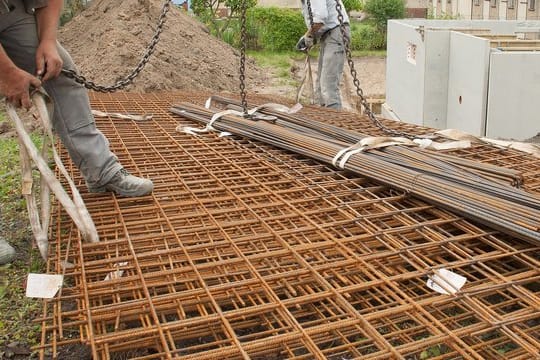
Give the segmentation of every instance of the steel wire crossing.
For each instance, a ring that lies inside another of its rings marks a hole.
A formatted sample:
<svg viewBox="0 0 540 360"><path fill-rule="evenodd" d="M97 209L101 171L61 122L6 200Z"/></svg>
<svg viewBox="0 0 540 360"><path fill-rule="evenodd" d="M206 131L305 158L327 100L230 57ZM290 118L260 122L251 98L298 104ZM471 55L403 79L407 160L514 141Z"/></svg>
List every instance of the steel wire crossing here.
<svg viewBox="0 0 540 360"><path fill-rule="evenodd" d="M65 285L58 297L43 304L41 358L61 357L71 345L87 344L94 359L124 358L155 359L177 358L192 359L534 359L540 356L540 249L364 178L264 144L235 137L219 138L215 132L194 136L174 131L179 124L197 125L168 111L171 105L188 100L202 105L208 94L178 93L143 95L120 93L111 95L91 94L94 109L107 112L154 114L152 121L138 122L106 118L97 120L100 128L111 141L111 148L130 172L153 179L156 188L150 196L134 199L105 194L88 194L81 177L64 152L63 157L78 184L100 235L100 244L84 243L67 214L57 204L51 227L51 250L47 271L65 274ZM450 152L465 158L523 171L524 189L540 194L540 161L517 151L477 144L473 149ZM382 135L364 117L308 107L301 114L372 135ZM467 277L467 284L455 295L442 295L426 287L428 276L441 267ZM410 131L426 131L413 126L390 123Z"/></svg>

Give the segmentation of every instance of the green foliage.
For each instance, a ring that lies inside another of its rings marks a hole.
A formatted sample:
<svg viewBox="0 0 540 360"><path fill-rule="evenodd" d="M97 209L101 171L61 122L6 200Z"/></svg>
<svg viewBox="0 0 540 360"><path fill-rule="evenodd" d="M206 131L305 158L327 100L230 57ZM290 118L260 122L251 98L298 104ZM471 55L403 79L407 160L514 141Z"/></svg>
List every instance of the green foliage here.
<svg viewBox="0 0 540 360"><path fill-rule="evenodd" d="M437 344L432 346L431 346L420 353L420 357L419 355L420 360L425 360L438 357L449 352L449 347L443 344Z"/></svg>
<svg viewBox="0 0 540 360"><path fill-rule="evenodd" d="M3 207L8 207L13 201L20 197L20 184L21 178L19 168L19 160L17 140L15 139L2 139L0 142L0 153L2 154L2 158L0 162L0 172L1 176L0 187L0 201L3 205L2 206L4 211L8 210Z"/></svg>
<svg viewBox="0 0 540 360"><path fill-rule="evenodd" d="M399 19L405 17L405 4L404 0L367 0L365 4L364 9L375 22L377 27L382 31L386 32L387 22L390 19Z"/></svg>
<svg viewBox="0 0 540 360"><path fill-rule="evenodd" d="M193 0L191 4L191 8L196 16L209 27L211 33L217 37L223 40L224 34L228 30L234 19L240 16L243 4L248 10L256 5L257 0Z"/></svg>
<svg viewBox="0 0 540 360"><path fill-rule="evenodd" d="M41 300L26 297L24 283L29 270L22 265L16 266L14 264L0 267L0 299L0 347L6 344L16 341L24 343L33 346L38 344L40 332L40 325L33 322L33 319L39 316L41 305Z"/></svg>
<svg viewBox="0 0 540 360"><path fill-rule="evenodd" d="M434 346L435 347L431 347L426 350L422 351L420 355L420 359L423 360L428 359L432 357L435 357L440 355L440 351L438 347Z"/></svg>
<svg viewBox="0 0 540 360"><path fill-rule="evenodd" d="M74 17L84 10L87 5L88 0L68 0L64 2L64 7L60 19L60 24L63 25L69 21Z"/></svg>
<svg viewBox="0 0 540 360"><path fill-rule="evenodd" d="M385 34L379 30L375 26L361 23L351 23L351 42L350 46L352 51L359 50L379 50L385 48L386 44Z"/></svg>
<svg viewBox="0 0 540 360"><path fill-rule="evenodd" d="M289 51L293 49L297 41L306 31L305 23L302 15L300 11L296 10L272 7L254 7L249 10L247 16L247 32L246 43L247 49L262 51ZM376 29L373 21L367 21L360 24L353 21L351 24L351 50L355 51L362 50L377 50L385 48L385 34ZM222 39L234 47L240 47L240 24L238 20L234 20L223 34Z"/></svg>
<svg viewBox="0 0 540 360"><path fill-rule="evenodd" d="M241 44L240 27L240 22L236 20L232 20L229 24L229 26L224 30L222 34L221 39L230 45L236 48L239 48ZM252 36L248 36L249 39Z"/></svg>
<svg viewBox="0 0 540 360"><path fill-rule="evenodd" d="M348 13L351 11L361 11L363 8L364 3L360 0L343 0L343 4L345 8Z"/></svg>
<svg viewBox="0 0 540 360"><path fill-rule="evenodd" d="M19 150L18 142L16 138L5 138L0 140L0 153L3 155L0 158L0 202L2 205L0 223L4 224L4 230L8 229L12 226L17 227L20 223L25 225L24 231L28 230L28 220L26 210L26 204L24 198L21 194L21 174ZM30 135L37 148L40 149L42 142L42 136L36 133ZM3 120L0 112L0 122ZM12 245L16 245L12 241ZM40 181L36 178L35 181Z"/></svg>
<svg viewBox="0 0 540 360"><path fill-rule="evenodd" d="M222 34L221 39L236 48L240 48L241 44L241 23L239 19L232 19L228 26ZM246 24L246 49L256 49L260 46L258 44L256 24L250 18L248 13Z"/></svg>
<svg viewBox="0 0 540 360"><path fill-rule="evenodd" d="M436 15L435 16L433 8L429 8L428 11L427 15L427 19L446 20L457 20L461 19L461 16L459 14L455 15L452 15L445 12L441 12L440 14Z"/></svg>
<svg viewBox="0 0 540 360"><path fill-rule="evenodd" d="M507 342L497 346L496 348L499 355L503 356L506 354L508 357L508 353L518 348L518 345L512 342Z"/></svg>
<svg viewBox="0 0 540 360"><path fill-rule="evenodd" d="M386 57L386 50L354 50L356 51L352 51L352 56L353 58L358 57Z"/></svg>
<svg viewBox="0 0 540 360"><path fill-rule="evenodd" d="M254 30L256 41L256 46L251 49L263 49L269 51L286 51L294 48L299 38L305 33L306 29L304 21L301 12L297 10L273 7L254 7L248 11L248 22Z"/></svg>
<svg viewBox="0 0 540 360"><path fill-rule="evenodd" d="M0 346L16 341L33 346L39 344L40 326L32 321L39 315L42 301L26 297L24 284L28 272L43 272L44 264L36 250L31 250L30 241L31 235L28 224L28 219L24 200L20 193L21 176L18 143L15 138L1 138L0 144L0 193L2 233L17 250L17 257L14 262L0 267ZM39 149L42 137L37 134L32 134L32 139ZM7 121L5 115L0 110L0 122Z"/></svg>
<svg viewBox="0 0 540 360"><path fill-rule="evenodd" d="M305 23L301 12L297 10L273 7L253 7L247 11L246 33L246 49L266 52L275 52L292 51L299 38L305 33L306 29ZM379 30L373 20L364 21L361 23L353 21L351 23L351 51L369 51L385 49L386 44L385 33ZM222 35L223 40L233 46L239 48L241 44L240 29L240 23L239 19L232 19L227 28Z"/></svg>
<svg viewBox="0 0 540 360"><path fill-rule="evenodd" d="M295 61L300 61L305 58L305 54L297 51L285 51L281 52L267 51L249 51L248 55L255 60L258 66L267 69L280 79L280 83L287 84L293 82L293 78L291 76L291 68Z"/></svg>

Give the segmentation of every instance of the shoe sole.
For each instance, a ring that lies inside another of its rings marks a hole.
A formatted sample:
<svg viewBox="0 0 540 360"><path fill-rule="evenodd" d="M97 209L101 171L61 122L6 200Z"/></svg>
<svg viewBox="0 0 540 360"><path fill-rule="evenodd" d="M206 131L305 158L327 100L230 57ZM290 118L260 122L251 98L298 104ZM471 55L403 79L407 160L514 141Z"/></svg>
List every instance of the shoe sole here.
<svg viewBox="0 0 540 360"><path fill-rule="evenodd" d="M117 189L111 186L107 186L106 189L118 195L126 197L137 197L149 195L153 190L153 184L146 189L138 189L131 191L128 192L124 190Z"/></svg>

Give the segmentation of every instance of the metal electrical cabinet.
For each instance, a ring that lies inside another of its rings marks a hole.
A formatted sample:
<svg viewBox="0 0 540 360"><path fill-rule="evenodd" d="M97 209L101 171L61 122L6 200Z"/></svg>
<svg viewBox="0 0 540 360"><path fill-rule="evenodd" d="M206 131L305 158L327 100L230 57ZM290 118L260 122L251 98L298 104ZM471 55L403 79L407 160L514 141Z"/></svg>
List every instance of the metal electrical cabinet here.
<svg viewBox="0 0 540 360"><path fill-rule="evenodd" d="M492 52L490 57L489 98L487 106L486 135L489 138L508 137L514 139L526 139L540 132L540 51L535 53L512 52Z"/></svg>
<svg viewBox="0 0 540 360"><path fill-rule="evenodd" d="M386 103L382 106L383 117L438 129L453 128L478 136L523 140L540 133L540 21L476 21L407 19L409 20L390 20L388 25L386 89Z"/></svg>

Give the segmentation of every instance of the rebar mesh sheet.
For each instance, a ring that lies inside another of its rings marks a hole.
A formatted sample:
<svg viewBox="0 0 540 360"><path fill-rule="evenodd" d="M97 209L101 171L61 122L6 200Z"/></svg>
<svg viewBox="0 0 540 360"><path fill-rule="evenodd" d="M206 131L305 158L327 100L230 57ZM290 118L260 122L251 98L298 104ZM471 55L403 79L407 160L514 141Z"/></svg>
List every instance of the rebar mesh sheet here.
<svg viewBox="0 0 540 360"><path fill-rule="evenodd" d="M106 112L153 113L153 121L137 122L107 118L97 120L100 128L110 140L112 148L126 168L134 174L151 178L156 186L152 195L135 199L116 197L111 194L87 194L84 182L64 152L64 161L69 164L98 230L102 242L95 244L84 243L65 212L58 206L51 226L52 248L48 269L50 273L65 273L65 286L55 299L45 302L42 324L42 357L62 356L62 351L75 343L87 344L94 358L275 359L428 359L537 359L540 346L540 250L362 177L348 174L294 154L241 138L219 138L215 133L193 136L174 131L178 124L195 125L168 112L169 105L182 101L204 102L204 94L179 94L140 95L120 93L113 95L92 95L93 108ZM467 284L455 295L441 295L425 286L428 276L442 267L467 277ZM478 146L476 157L487 151L486 160L518 167L523 160L526 182L539 172L540 163L520 154L494 156L491 148ZM306 114L343 125L367 132L373 130L366 118L319 109L306 109Z"/></svg>

